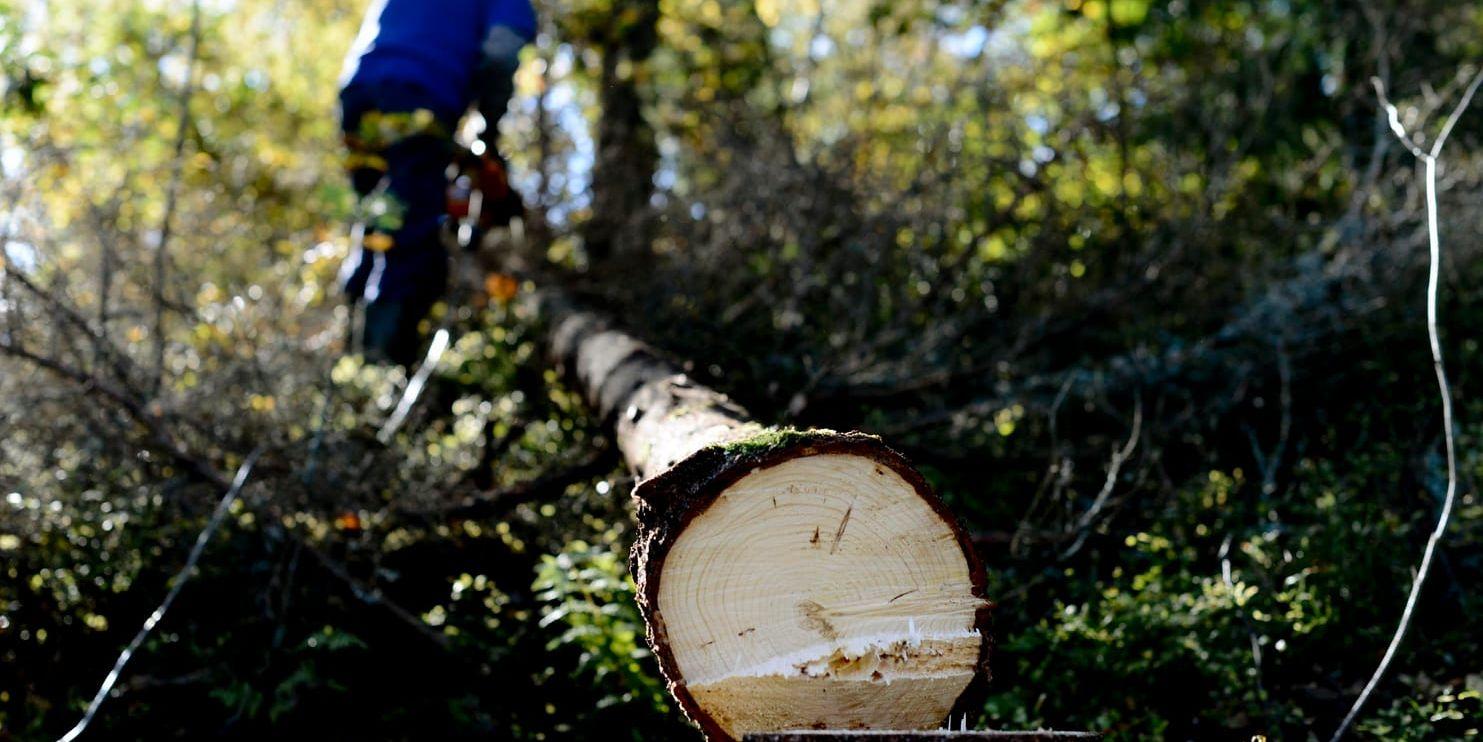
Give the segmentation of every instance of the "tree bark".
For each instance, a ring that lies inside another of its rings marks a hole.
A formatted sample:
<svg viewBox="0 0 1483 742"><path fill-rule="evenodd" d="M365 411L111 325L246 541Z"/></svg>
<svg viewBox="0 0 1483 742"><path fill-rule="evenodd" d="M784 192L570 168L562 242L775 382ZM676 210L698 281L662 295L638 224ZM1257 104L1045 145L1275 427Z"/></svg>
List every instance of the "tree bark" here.
<svg viewBox="0 0 1483 742"><path fill-rule="evenodd" d="M584 310L559 291L536 291L536 308L548 325L548 350L571 382L615 433L619 450L639 482L634 492L638 529L630 561L651 646L675 700L711 740L735 740L749 733L803 728L930 729L940 726L970 683L987 679L990 603L985 599L984 574L968 536L910 463L874 436L821 430L780 430L760 424L724 395L693 382L675 362L617 327L601 313Z"/></svg>

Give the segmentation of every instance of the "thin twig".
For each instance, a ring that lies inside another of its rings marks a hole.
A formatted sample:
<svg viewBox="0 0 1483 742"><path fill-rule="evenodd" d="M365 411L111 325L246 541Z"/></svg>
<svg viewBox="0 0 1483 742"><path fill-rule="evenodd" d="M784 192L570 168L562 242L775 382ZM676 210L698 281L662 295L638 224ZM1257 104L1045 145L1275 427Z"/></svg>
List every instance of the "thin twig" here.
<svg viewBox="0 0 1483 742"><path fill-rule="evenodd" d="M142 425L149 434L151 441L202 481L225 489L228 484L224 477L203 459L190 453L164 423L160 416L124 389L96 376L88 374L53 358L33 352L12 342L0 342L0 353L26 361L36 367L73 382L87 392L112 402L130 417Z"/></svg>
<svg viewBox="0 0 1483 742"><path fill-rule="evenodd" d="M64 320L85 336L94 349L96 357L107 360L113 373L121 383L128 384L132 374L132 365L129 357L99 330L94 330L77 310L60 299L54 293L39 286L20 271L14 271L10 276L21 288L47 305Z"/></svg>
<svg viewBox="0 0 1483 742"><path fill-rule="evenodd" d="M609 473L617 463L616 450L605 443L588 456L571 466L543 474L531 480L491 492L480 492L455 505L419 509L397 508L394 512L401 516L421 520L444 519L475 519L499 517L521 504L560 497L571 485Z"/></svg>
<svg viewBox="0 0 1483 742"><path fill-rule="evenodd" d="M184 565L174 577L172 586L161 603L147 618L141 628L121 653L91 701L81 720L60 738L59 742L72 742L86 730L131 658L162 620L169 609L190 578L205 548L229 511L232 504L237 498L261 452L261 447L250 454L238 469L230 487L219 502L205 527L198 535Z"/></svg>
<svg viewBox="0 0 1483 742"><path fill-rule="evenodd" d="M1255 430L1249 426L1245 426L1252 450L1253 457L1262 478L1262 496L1268 496L1276 491L1276 476L1282 464L1289 441L1292 423L1291 371L1289 358L1283 342L1279 339L1276 344L1280 390L1280 410L1278 439L1270 453L1264 452Z"/></svg>
<svg viewBox="0 0 1483 742"><path fill-rule="evenodd" d="M1125 444L1113 452L1103 486L1093 503L1078 521L1076 526L1078 534L1072 545L1061 554L1061 559L1067 559L1075 555L1082 547L1092 528L1114 489L1122 467L1135 450L1141 433L1142 418L1143 418L1141 401L1135 409L1131 432Z"/></svg>
<svg viewBox="0 0 1483 742"><path fill-rule="evenodd" d="M1257 694L1267 714L1269 728L1274 730L1278 727L1272 701L1265 688L1263 677L1263 655L1260 639L1250 616L1241 605L1233 575L1233 569L1229 551L1234 537L1228 534L1223 541L1218 552L1218 557L1221 563L1221 573L1223 582L1230 594L1248 638L1252 657Z"/></svg>
<svg viewBox="0 0 1483 742"><path fill-rule="evenodd" d="M428 640L445 649L449 648L449 640L445 635L432 629L416 615L384 595L379 588L368 586L353 576L345 566L299 536L285 529L284 533L299 544L331 574L345 583L355 597L368 605L380 606Z"/></svg>
<svg viewBox="0 0 1483 742"><path fill-rule="evenodd" d="M202 32L202 10L200 0L194 0L192 4L192 19L184 81L181 89L171 177L168 186L159 239L154 258L154 291L155 295L153 393L157 394L163 381L165 348L164 325L167 292L165 287L168 257L168 248L178 201L184 165L184 153L190 125L190 103L195 91L195 75Z"/></svg>
<svg viewBox="0 0 1483 742"><path fill-rule="evenodd" d="M1070 481L1073 468L1072 460L1062 454L1059 440L1058 425L1058 413L1075 381L1075 377L1068 376L1057 393L1047 414L1050 449L1046 472L1040 483L1015 532L1015 536L1010 544L1011 553L1019 554L1022 543L1021 535L1030 533L1033 521L1049 487L1054 482L1055 486L1052 501L1059 499L1059 494Z"/></svg>
<svg viewBox="0 0 1483 742"><path fill-rule="evenodd" d="M1413 154L1424 162L1426 177L1426 200L1429 242L1429 274L1427 296L1427 333L1442 407L1447 470L1447 487L1442 507L1436 526L1429 536L1400 620L1383 657L1363 689L1331 738L1331 742L1339 741L1356 719L1389 668L1409 628L1422 589L1431 570L1432 562L1448 525L1455 502L1457 479L1452 397L1444 364L1438 329L1438 291L1441 260L1436 193L1436 164L1443 147L1457 121L1468 106L1483 80L1482 68L1474 76L1458 104L1448 118L1429 152L1422 151L1410 138L1400 122L1397 109L1386 97L1383 83L1372 77L1380 103L1385 109L1393 133Z"/></svg>

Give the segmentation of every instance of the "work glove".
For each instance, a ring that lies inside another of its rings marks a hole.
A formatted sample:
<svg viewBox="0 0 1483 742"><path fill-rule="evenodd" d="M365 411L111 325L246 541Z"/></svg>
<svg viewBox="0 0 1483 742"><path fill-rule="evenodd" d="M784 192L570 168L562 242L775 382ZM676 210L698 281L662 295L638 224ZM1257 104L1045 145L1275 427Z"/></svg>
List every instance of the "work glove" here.
<svg viewBox="0 0 1483 742"><path fill-rule="evenodd" d="M523 217L524 211L523 203L517 191L510 186L506 165L503 159L491 148L481 155L476 170L477 184L483 195L483 202L480 217L480 228L485 229L507 226L514 217Z"/></svg>

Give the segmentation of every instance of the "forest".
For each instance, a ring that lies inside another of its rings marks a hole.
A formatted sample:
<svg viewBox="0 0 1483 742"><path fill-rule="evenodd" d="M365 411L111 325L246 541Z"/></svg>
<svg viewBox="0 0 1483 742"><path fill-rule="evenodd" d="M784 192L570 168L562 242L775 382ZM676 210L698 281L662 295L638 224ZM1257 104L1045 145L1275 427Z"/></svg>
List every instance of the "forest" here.
<svg viewBox="0 0 1483 742"><path fill-rule="evenodd" d="M79 739L703 739L690 693L671 694L674 657L657 651L646 565L654 504L632 495L658 472L640 403L616 402L583 355L560 351L562 301L590 309L680 387L668 421L709 409L780 446L859 440L945 514L993 620L981 626L986 665L953 708L954 729L1087 731L1122 739L1461 739L1483 734L1483 401L1469 394L1483 373L1483 142L1483 4L1434 0L537 0L538 34L523 50L500 142L527 217L483 250L525 267L480 273L476 295L439 302L426 323L449 339L399 421L411 372L347 352L350 311L338 285L360 207L346 175L337 101L342 66L370 2L346 0L0 0L0 740L53 740L89 721ZM852 504L808 539L821 552L849 551L873 524ZM832 620L805 609L804 626L830 637Z"/></svg>

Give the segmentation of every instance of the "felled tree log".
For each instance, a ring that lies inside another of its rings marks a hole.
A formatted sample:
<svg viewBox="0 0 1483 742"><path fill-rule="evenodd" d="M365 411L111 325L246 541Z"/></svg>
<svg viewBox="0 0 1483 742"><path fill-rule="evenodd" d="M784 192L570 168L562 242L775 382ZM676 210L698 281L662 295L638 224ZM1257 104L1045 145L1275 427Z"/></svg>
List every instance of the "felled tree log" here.
<svg viewBox="0 0 1483 742"><path fill-rule="evenodd" d="M550 353L597 412L615 430L619 451L636 476L637 536L630 560L651 646L676 702L711 740L736 740L749 733L799 729L930 729L940 727L970 682L987 675L990 605L985 597L984 573L967 535L911 464L876 437L850 432L777 430L758 424L726 396L695 383L675 364L594 312L582 310L557 291L536 292L537 309L548 323Z"/></svg>

